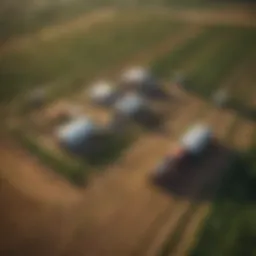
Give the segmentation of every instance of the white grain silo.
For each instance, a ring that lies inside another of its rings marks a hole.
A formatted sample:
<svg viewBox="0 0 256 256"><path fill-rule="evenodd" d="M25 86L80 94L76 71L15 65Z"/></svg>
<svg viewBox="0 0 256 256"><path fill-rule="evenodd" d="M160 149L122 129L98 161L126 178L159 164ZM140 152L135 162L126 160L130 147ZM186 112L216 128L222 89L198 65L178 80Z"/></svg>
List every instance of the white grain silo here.
<svg viewBox="0 0 256 256"><path fill-rule="evenodd" d="M129 88L135 89L141 92L146 92L152 90L152 88L156 87L156 82L153 76L150 71L142 67L134 67L124 72L121 78L121 84L125 87L123 88L131 89Z"/></svg>
<svg viewBox="0 0 256 256"><path fill-rule="evenodd" d="M77 153L78 153L91 146L91 141L94 136L94 135L98 133L100 129L99 128L91 119L85 116L81 116L83 117L76 118L68 123L59 127L58 128L56 132L56 136L62 146L72 152Z"/></svg>
<svg viewBox="0 0 256 256"><path fill-rule="evenodd" d="M182 138L180 143L182 148L187 152L193 154L193 155L197 155L201 153L209 143L212 137L212 132L211 128L206 125L202 124L197 124L189 128L189 129Z"/></svg>
<svg viewBox="0 0 256 256"><path fill-rule="evenodd" d="M124 116L131 117L138 113L139 112L149 107L147 103L143 98L138 95L134 93L129 93L123 96L124 97L119 98L115 104L115 111Z"/></svg>
<svg viewBox="0 0 256 256"><path fill-rule="evenodd" d="M122 97L116 102L115 107L115 112L116 126L117 130L119 126L121 127L122 122L124 122L129 119L134 121L144 126L144 127L151 128L158 126L161 121L160 120L160 115L159 115L153 111L153 110L149 105L146 99L139 95L134 93L128 93Z"/></svg>
<svg viewBox="0 0 256 256"><path fill-rule="evenodd" d="M113 85L109 82L105 81L100 81L96 83L89 89L89 97L91 101L97 104L102 105L109 105L113 104L117 96L117 92Z"/></svg>

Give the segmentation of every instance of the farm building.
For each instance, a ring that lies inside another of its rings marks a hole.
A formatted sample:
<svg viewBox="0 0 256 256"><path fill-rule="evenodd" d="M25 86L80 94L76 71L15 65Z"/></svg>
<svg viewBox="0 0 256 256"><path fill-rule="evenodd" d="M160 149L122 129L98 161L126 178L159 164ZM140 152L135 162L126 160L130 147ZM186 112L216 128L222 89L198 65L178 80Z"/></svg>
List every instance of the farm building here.
<svg viewBox="0 0 256 256"><path fill-rule="evenodd" d="M92 149L97 143L94 144L94 138L96 138L98 134L100 134L101 130L91 119L85 116L74 119L67 124L61 126L57 129L56 134L57 138L62 146L66 149L74 153L83 153L87 151Z"/></svg>
<svg viewBox="0 0 256 256"><path fill-rule="evenodd" d="M91 100L93 102L100 105L105 105L107 106L113 104L116 99L118 95L117 91L116 90L112 85L111 83L104 81L100 81L92 86L89 91L89 97Z"/></svg>
<svg viewBox="0 0 256 256"><path fill-rule="evenodd" d="M132 88L137 90L140 92L149 92L157 86L157 84L154 78L150 72L150 71L144 68L140 67L135 67L130 69L125 72L124 73L121 78L121 82L124 86L126 88Z"/></svg>
<svg viewBox="0 0 256 256"><path fill-rule="evenodd" d="M144 109L148 108L148 104L147 103L143 98L138 95L134 93L129 93L118 99L115 105L115 109L116 111L124 116L126 116L130 117L134 115Z"/></svg>
<svg viewBox="0 0 256 256"><path fill-rule="evenodd" d="M212 137L212 130L206 125L200 124L196 124L188 130L188 131L182 138L180 143L182 147L183 148L187 151L192 152L190 153L196 154L200 153L204 149L211 139Z"/></svg>
<svg viewBox="0 0 256 256"><path fill-rule="evenodd" d="M118 100L115 105L115 118L118 122L119 120L118 127L119 127L124 120L130 119L147 127L154 126L158 123L159 123L159 117L150 107L147 101L142 97L134 93L128 93Z"/></svg>

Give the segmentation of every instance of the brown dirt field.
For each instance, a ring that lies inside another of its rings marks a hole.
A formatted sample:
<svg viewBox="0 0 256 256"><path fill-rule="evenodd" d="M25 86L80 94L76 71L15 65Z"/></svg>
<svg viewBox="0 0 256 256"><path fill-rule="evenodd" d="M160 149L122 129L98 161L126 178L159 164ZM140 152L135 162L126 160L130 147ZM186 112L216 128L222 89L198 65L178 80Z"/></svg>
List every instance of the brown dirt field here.
<svg viewBox="0 0 256 256"><path fill-rule="evenodd" d="M249 148L253 143L253 136L256 129L256 125L255 122L244 119L240 119L238 125L236 125L233 137L233 143L234 147L239 148L237 149L245 150Z"/></svg>
<svg viewBox="0 0 256 256"><path fill-rule="evenodd" d="M176 105L176 109L171 112L169 117L172 123L167 129L170 133L167 137L163 134L145 134L124 154L121 160L109 167L109 171L95 178L89 183L85 193L78 193L63 181L47 175L47 170L38 170L39 162L30 160L26 154L17 152L19 156L19 174L12 172L3 172L9 174L8 179L13 180L19 175L19 182L30 191L34 191L35 200L41 198L39 205L45 205L41 202L47 201L49 196L52 206L58 200L59 214L64 211L61 205L69 212L65 216L71 219L71 223L67 219L63 220L63 235L61 236L56 226L52 225L56 230L57 234L53 233L53 237L49 236L52 241L60 241L59 248L53 248L55 254L65 248L65 256L74 255L112 255L153 255L160 250L168 234L175 231L176 225L188 209L191 201L173 198L176 192L166 193L150 183L149 176L152 169L167 152L170 147L183 131L184 127L190 124L202 114L202 110L205 103L185 94L180 94L180 101L171 103L170 107ZM191 195L200 193L205 185L217 180L219 175L211 171L205 172L207 168L205 163L196 174L197 178L181 174L180 178L174 176L174 183L184 189L187 199ZM16 152L12 149L6 153L3 146L3 159L7 165L3 165L4 170L17 170L17 162L11 162ZM47 221L51 223L50 219L53 213L50 206L41 206L47 208ZM27 234L35 234L36 227L39 229L38 238L42 233L40 227L36 226L33 230L29 229ZM51 231L51 226L47 226L43 221L46 234ZM45 211L41 211L42 216ZM47 243L43 245L47 248ZM57 225L59 223L54 219Z"/></svg>
<svg viewBox="0 0 256 256"><path fill-rule="evenodd" d="M88 32L94 25L112 20L115 16L116 10L108 8L109 9L103 9L95 11L64 23L65 24L54 25L45 28L33 35L25 36L12 39L3 46L2 46L0 50L0 54L12 51L16 51L25 47L28 47L38 41L48 41L57 39L63 36L66 36L71 33L78 31Z"/></svg>
<svg viewBox="0 0 256 256"><path fill-rule="evenodd" d="M56 178L54 174L50 175L48 170L42 166L14 144L6 139L1 138L0 154L1 169L0 172L0 187L1 187L0 200L1 207L0 220L1 231L0 238L0 251L5 255L59 255L65 248L66 244L70 239L77 226L76 220L78 216L81 199L80 193L71 187L62 179Z"/></svg>

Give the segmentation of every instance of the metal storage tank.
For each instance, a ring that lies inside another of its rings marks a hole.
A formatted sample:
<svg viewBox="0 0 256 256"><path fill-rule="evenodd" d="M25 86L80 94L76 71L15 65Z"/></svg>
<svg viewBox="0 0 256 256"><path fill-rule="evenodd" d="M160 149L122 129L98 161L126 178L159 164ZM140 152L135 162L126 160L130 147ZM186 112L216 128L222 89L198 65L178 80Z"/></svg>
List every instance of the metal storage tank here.
<svg viewBox="0 0 256 256"><path fill-rule="evenodd" d="M118 99L115 105L115 110L120 114L127 116L132 116L142 110L147 108L147 104L145 100L141 97L138 95L134 93L131 93L124 95L122 98Z"/></svg>
<svg viewBox="0 0 256 256"><path fill-rule="evenodd" d="M81 150L85 147L90 145L86 145L89 141L99 130L98 126L94 124L90 118L84 116L75 119L66 124L59 127L56 132L56 135L60 143L66 148L74 152L77 152Z"/></svg>
<svg viewBox="0 0 256 256"><path fill-rule="evenodd" d="M151 75L150 71L142 67L136 67L132 68L123 73L123 74L121 78L122 83L128 86L137 87L139 86L148 84L148 85L152 84L153 80L154 80L152 75Z"/></svg>
<svg viewBox="0 0 256 256"><path fill-rule="evenodd" d="M100 81L96 83L89 89L89 98L94 102L98 104L104 105L108 105L112 104L115 100L117 96L117 92L111 83L106 81Z"/></svg>
<svg viewBox="0 0 256 256"><path fill-rule="evenodd" d="M159 128L162 122L162 118L160 114L155 112L149 105L146 99L145 99L139 95L134 93L129 93L124 96L117 101L115 105L115 110L114 117L112 125L116 129L118 129L118 127L123 127L126 121L130 119L131 120L136 122L148 129L154 129Z"/></svg>
<svg viewBox="0 0 256 256"><path fill-rule="evenodd" d="M208 144L209 143L212 136L212 130L207 125L201 124L196 124L188 130L188 132L182 137L181 142L181 146L187 151L193 154L200 154Z"/></svg>

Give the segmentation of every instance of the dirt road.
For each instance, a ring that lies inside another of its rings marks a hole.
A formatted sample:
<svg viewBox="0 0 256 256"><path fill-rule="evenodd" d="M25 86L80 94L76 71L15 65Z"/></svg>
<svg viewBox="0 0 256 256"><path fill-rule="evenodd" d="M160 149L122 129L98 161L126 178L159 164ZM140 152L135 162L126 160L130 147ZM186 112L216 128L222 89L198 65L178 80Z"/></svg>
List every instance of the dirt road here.
<svg viewBox="0 0 256 256"><path fill-rule="evenodd" d="M107 9L101 9L79 17L75 19L66 22L62 24L54 25L44 28L32 35L25 36L16 38L12 38L6 42L4 46L1 45L0 54L21 49L25 47L28 47L36 42L41 41L48 41L55 40L64 36L66 36L75 32L88 33L93 26L98 24L107 22L112 20L115 16L116 10L112 8L111 9Z"/></svg>
<svg viewBox="0 0 256 256"><path fill-rule="evenodd" d="M79 17L61 24L49 26L44 28L33 35L26 36L10 39L5 45L1 47L0 53L16 50L29 45L38 40L47 41L56 39L76 31L88 32L95 24L102 23L112 20L116 14L122 12L126 15L136 12L138 15L153 14L165 15L176 21L197 25L216 25L220 24L236 26L251 26L256 27L256 12L251 8L239 8L231 6L229 9L189 9L189 10L161 8L154 8L153 10L149 8L139 9L138 8L132 11L128 11L111 8L100 9L91 13Z"/></svg>

